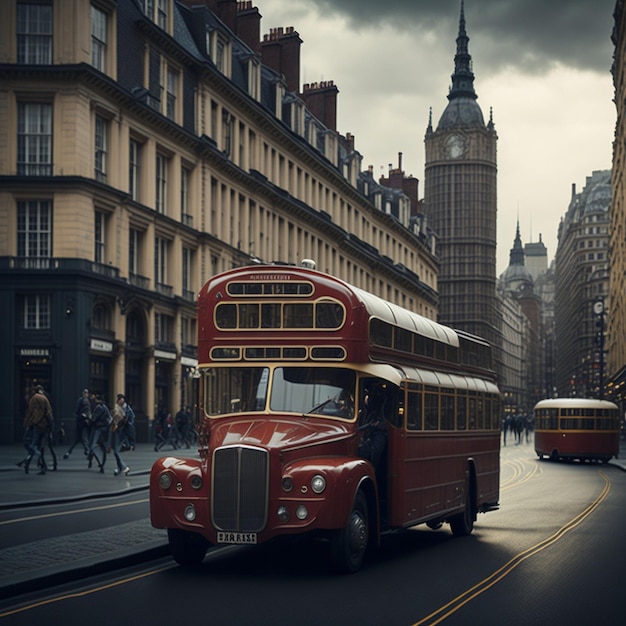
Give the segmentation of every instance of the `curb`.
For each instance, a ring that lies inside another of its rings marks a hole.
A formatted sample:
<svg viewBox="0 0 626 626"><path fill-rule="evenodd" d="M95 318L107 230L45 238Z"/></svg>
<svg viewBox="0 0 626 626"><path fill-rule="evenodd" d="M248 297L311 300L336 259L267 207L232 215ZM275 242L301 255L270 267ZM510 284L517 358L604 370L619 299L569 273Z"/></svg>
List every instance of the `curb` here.
<svg viewBox="0 0 626 626"><path fill-rule="evenodd" d="M0 586L0 600L38 591L62 584L73 582L116 570L137 565L141 563L165 557L170 555L169 543L158 540L147 544L139 551L107 555L101 559L95 558L88 559L88 563L73 562L69 567L53 566L36 574L32 572L13 578L10 584Z"/></svg>

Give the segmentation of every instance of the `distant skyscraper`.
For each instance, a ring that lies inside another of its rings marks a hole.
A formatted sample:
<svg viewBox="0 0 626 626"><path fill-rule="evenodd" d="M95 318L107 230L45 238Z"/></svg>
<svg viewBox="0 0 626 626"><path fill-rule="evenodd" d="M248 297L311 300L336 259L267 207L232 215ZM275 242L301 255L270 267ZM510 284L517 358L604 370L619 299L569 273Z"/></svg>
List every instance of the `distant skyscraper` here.
<svg viewBox="0 0 626 626"><path fill-rule="evenodd" d="M439 302L439 322L483 337L495 347L496 368L500 362L501 324L496 292L497 182L496 134L492 118L485 124L474 88L474 76L465 25L464 5L462 1L452 83L448 96L449 101L434 131L431 113L425 137L425 161L424 206L430 225L438 236L437 253L441 263L438 281Z"/></svg>
<svg viewBox="0 0 626 626"><path fill-rule="evenodd" d="M547 249L542 240L542 236L540 233L538 242L529 242L524 245L525 264L530 272L536 282L540 275L544 273L548 270L547 255Z"/></svg>

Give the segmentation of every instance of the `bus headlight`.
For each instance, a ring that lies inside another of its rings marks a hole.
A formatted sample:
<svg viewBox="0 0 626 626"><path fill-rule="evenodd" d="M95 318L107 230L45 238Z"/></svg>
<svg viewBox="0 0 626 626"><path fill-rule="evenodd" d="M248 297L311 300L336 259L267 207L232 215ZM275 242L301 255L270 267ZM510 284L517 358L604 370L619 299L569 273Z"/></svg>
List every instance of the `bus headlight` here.
<svg viewBox="0 0 626 626"><path fill-rule="evenodd" d="M184 515L185 519L189 522L193 522L196 518L196 509L194 505L192 504L188 504L184 511Z"/></svg>
<svg viewBox="0 0 626 626"><path fill-rule="evenodd" d="M299 505L296 509L296 517L300 520L305 520L308 516L308 511L305 505Z"/></svg>
<svg viewBox="0 0 626 626"><path fill-rule="evenodd" d="M192 476L191 481L191 486L194 490L198 490L202 488L202 483L203 485L202 477L197 474Z"/></svg>
<svg viewBox="0 0 626 626"><path fill-rule="evenodd" d="M279 505L277 512L277 516L280 522L285 523L289 520L289 512L286 506L282 505L280 507Z"/></svg>
<svg viewBox="0 0 626 626"><path fill-rule="evenodd" d="M172 478L171 474L167 473L164 473L160 475L159 480L160 487L164 490L166 490L170 488L172 484Z"/></svg>
<svg viewBox="0 0 626 626"><path fill-rule="evenodd" d="M311 480L311 488L314 493L319 494L325 490L326 486L326 479L322 475L316 474Z"/></svg>
<svg viewBox="0 0 626 626"><path fill-rule="evenodd" d="M282 478L281 484L282 488L285 492L291 492L294 486L293 481L291 477L286 476Z"/></svg>

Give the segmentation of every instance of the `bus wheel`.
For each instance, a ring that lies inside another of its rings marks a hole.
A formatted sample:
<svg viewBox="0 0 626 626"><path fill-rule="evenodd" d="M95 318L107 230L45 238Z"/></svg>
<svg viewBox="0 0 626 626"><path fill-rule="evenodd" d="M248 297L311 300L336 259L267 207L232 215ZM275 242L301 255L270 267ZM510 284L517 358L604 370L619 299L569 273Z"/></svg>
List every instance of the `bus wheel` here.
<svg viewBox="0 0 626 626"><path fill-rule="evenodd" d="M559 456L557 450L555 450L557 449L553 450L550 456L550 460L554 462L556 462L559 460Z"/></svg>
<svg viewBox="0 0 626 626"><path fill-rule="evenodd" d="M331 532L331 558L334 569L339 573L353 573L359 570L363 562L369 539L369 524L367 503L363 492L359 491L356 496L347 524L344 528Z"/></svg>
<svg viewBox="0 0 626 626"><path fill-rule="evenodd" d="M467 496L464 511L451 517L449 521L451 530L454 536L466 536L472 533L474 522L474 516L472 502L471 491L467 491Z"/></svg>
<svg viewBox="0 0 626 626"><path fill-rule="evenodd" d="M186 531L179 529L168 528L168 537L171 554L175 561L180 565L185 566L196 565L202 562L204 558L209 544L206 539L197 533Z"/></svg>

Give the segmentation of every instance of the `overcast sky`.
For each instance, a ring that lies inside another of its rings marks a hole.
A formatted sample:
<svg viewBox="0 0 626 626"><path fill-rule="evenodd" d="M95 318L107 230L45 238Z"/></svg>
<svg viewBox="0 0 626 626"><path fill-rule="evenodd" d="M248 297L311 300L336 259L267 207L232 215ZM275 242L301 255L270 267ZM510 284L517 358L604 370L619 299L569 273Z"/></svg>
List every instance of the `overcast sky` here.
<svg viewBox="0 0 626 626"><path fill-rule="evenodd" d="M523 244L543 238L551 261L556 251L558 224L568 208L573 183L579 193L594 170L611 169L615 113L611 67L614 48L611 39L615 0L465 0L466 28L475 77L474 87L486 121L492 108L498 138L498 275L507 267L518 217ZM366 166L372 165L377 178L398 164L398 153L402 151L402 170L420 180L419 194L423 198L424 138L430 107L435 127L446 105L456 49L461 0L253 0L262 16L261 35L273 28L293 26L303 41L301 52L301 84L331 79L339 89L337 130L342 134L352 133Z"/></svg>

